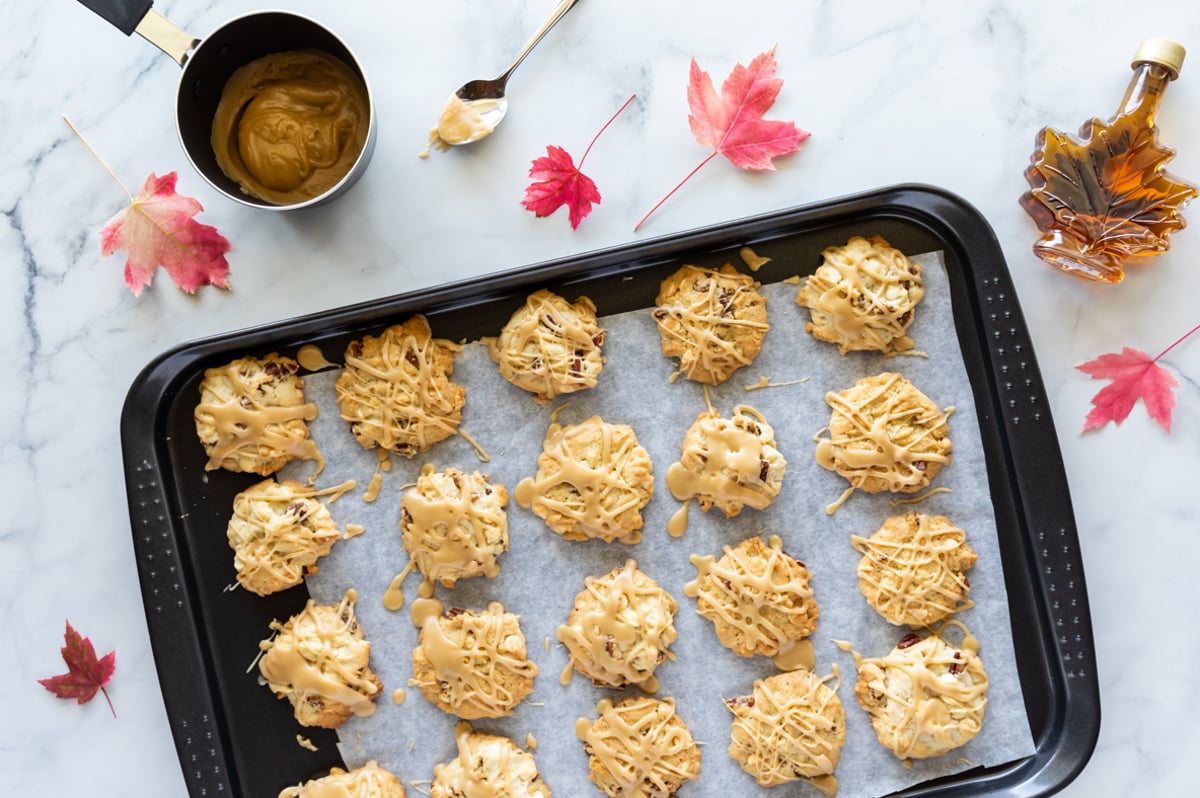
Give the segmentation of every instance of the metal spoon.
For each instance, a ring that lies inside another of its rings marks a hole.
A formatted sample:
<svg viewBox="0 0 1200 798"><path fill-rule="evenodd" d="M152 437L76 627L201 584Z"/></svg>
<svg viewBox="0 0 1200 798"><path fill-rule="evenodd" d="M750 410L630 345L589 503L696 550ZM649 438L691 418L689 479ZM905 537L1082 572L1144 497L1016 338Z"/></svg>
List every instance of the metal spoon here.
<svg viewBox="0 0 1200 798"><path fill-rule="evenodd" d="M505 90L508 79L529 53L557 22L558 23L580 0L561 0L546 20L536 31L504 72L493 80L479 79L470 81L458 89L455 94L473 114L478 114L483 124L471 135L447 143L455 145L467 144L481 139L490 133L501 121L507 113L508 103Z"/></svg>

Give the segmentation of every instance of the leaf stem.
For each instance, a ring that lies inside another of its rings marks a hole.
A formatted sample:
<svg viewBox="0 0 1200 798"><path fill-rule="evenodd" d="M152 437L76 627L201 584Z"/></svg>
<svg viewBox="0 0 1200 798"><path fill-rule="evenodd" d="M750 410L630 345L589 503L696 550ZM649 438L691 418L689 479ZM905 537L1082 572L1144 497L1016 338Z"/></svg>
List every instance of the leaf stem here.
<svg viewBox="0 0 1200 798"><path fill-rule="evenodd" d="M1199 330L1200 330L1200 324L1198 324L1180 337L1161 352L1157 356L1153 358L1152 362L1155 363L1173 349Z"/></svg>
<svg viewBox="0 0 1200 798"><path fill-rule="evenodd" d="M105 687L101 686L100 689L104 696L108 704L114 719L117 717L110 697Z"/></svg>
<svg viewBox="0 0 1200 798"><path fill-rule="evenodd" d="M602 127L592 140L585 151L578 164L577 171L582 169L583 164L595 143L598 139L605 131L628 106L636 98L636 94L632 94L625 102Z"/></svg>
<svg viewBox="0 0 1200 798"><path fill-rule="evenodd" d="M709 155L698 165L648 212L637 223L633 229L635 233L655 211L660 207L701 168L720 153L715 150Z"/></svg>
<svg viewBox="0 0 1200 798"><path fill-rule="evenodd" d="M116 174L100 156L69 118L63 115L63 119L88 151L116 182L129 198L131 203L133 199L132 195Z"/></svg>

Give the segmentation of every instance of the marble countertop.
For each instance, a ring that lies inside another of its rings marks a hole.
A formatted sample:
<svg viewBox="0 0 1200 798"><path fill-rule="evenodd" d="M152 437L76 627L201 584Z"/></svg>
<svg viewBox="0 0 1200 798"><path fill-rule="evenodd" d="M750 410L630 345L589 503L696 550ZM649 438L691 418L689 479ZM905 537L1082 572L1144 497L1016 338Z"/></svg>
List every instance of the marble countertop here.
<svg viewBox="0 0 1200 798"><path fill-rule="evenodd" d="M1200 320L1191 291L1200 259L1200 230L1182 230L1169 253L1136 267L1117 288L1086 283L1051 270L1030 253L1036 229L1017 204L1035 134L1045 124L1067 129L1115 110L1128 81L1128 61L1143 36L1166 35L1200 49L1200 4L1180 2L890 2L583 0L530 56L510 83L511 113L494 137L473 148L418 158L431 122L449 91L467 79L498 73L551 6L551 0L420 3L286 1L276 4L321 19L352 45L373 81L380 137L369 171L347 196L324 208L291 216L246 209L218 195L192 171L175 138L173 112L179 68L138 37L127 39L76 3L1 0L0 65L0 351L7 383L0 395L0 479L10 508L0 518L0 642L10 661L0 771L13 794L185 795L150 649L129 531L118 430L122 402L134 377L154 356L186 340L897 183L928 182L959 194L986 215L1004 249L1047 387L1075 509L1093 615L1103 714L1100 742L1088 766L1062 795L1191 795L1200 748L1191 689L1200 646L1190 615L1200 601L1194 495L1185 486L1200 469L1200 342L1185 343L1163 361L1180 382L1171 433L1166 435L1138 406L1124 425L1079 434L1097 384L1072 367L1127 345L1155 354ZM185 296L162 274L136 299L122 283L123 256L100 258L98 231L127 199L61 120L69 116L127 185L136 186L151 172L179 171L179 189L203 202L201 219L229 237L232 292L210 288ZM813 135L772 174L746 174L719 160L708 165L635 234L633 224L705 155L688 130L685 88L692 56L719 81L734 65L774 46L784 88L770 116L794 121ZM586 170L599 184L604 200L575 232L564 215L539 220L519 205L530 160L555 143L579 156L604 121L632 93L638 97L591 153ZM56 700L35 682L63 669L58 653L65 618L119 659L109 691L117 710ZM1200 63L1187 65L1167 94L1159 119L1162 142L1179 150L1171 171L1200 182ZM249 0L173 0L157 5L165 15L197 36L257 5Z"/></svg>

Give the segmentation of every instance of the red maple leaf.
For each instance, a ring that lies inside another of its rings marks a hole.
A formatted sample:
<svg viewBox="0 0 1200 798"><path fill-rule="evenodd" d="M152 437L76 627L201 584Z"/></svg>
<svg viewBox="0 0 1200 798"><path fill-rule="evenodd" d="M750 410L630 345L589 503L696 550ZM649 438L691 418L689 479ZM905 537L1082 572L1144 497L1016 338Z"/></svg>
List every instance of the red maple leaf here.
<svg viewBox="0 0 1200 798"><path fill-rule="evenodd" d="M1121 353L1107 353L1075 367L1095 379L1108 379L1112 382L1100 390L1092 399L1093 408L1086 418L1083 431L1099 428L1110 421L1118 425L1127 418L1138 399L1142 400L1149 415L1166 431L1170 431L1171 412L1175 404L1172 389L1179 384L1173 376L1142 351L1124 347Z"/></svg>
<svg viewBox="0 0 1200 798"><path fill-rule="evenodd" d="M202 284L228 288L229 266L224 254L230 250L230 243L212 226L199 223L193 217L204 208L197 200L175 193L177 173L171 172L161 177L151 174L129 205L110 220L101 231L101 253L106 257L121 249L129 253L125 268L125 282L136 296L149 284L157 267L163 266L179 288L191 294Z"/></svg>
<svg viewBox="0 0 1200 798"><path fill-rule="evenodd" d="M552 145L547 145L547 155L533 160L529 174L535 180L527 188L521 204L539 217L549 216L565 204L569 210L569 220L573 229L577 229L582 220L591 213L592 205L601 203L601 196L593 180L581 171L584 162L598 138L616 118L634 100L635 94L626 101L593 138L577 167L571 156L565 149Z"/></svg>
<svg viewBox="0 0 1200 798"><path fill-rule="evenodd" d="M61 651L62 656L68 667L67 673L44 679L38 679L39 683L59 698L76 699L78 704L85 704L92 700L98 691L103 692L114 717L115 713L111 700L104 688L111 678L115 669L115 650L98 659L90 639L80 635L67 620L66 625L65 644Z"/></svg>
<svg viewBox="0 0 1200 798"><path fill-rule="evenodd" d="M797 151L800 143L811 135L791 122L764 119L764 115L773 105L784 82L775 76L776 63L773 49L755 57L747 67L737 63L723 84L718 97L709 73L702 71L693 57L691 62L687 97L690 110L689 123L694 136L701 145L712 147L713 151L635 225L635 231L668 199L702 167L718 155L723 155L734 165L747 170L774 170L773 158Z"/></svg>
<svg viewBox="0 0 1200 798"><path fill-rule="evenodd" d="M1125 347L1121 353L1107 353L1075 367L1095 379L1108 379L1112 382L1100 390L1091 400L1094 407L1087 417L1082 432L1098 428L1111 421L1118 425L1127 417L1140 397L1149 415L1169 434L1172 408L1176 405L1172 389L1178 386L1177 380L1158 363L1160 359L1200 329L1200 325L1196 325L1152 359L1142 351Z"/></svg>

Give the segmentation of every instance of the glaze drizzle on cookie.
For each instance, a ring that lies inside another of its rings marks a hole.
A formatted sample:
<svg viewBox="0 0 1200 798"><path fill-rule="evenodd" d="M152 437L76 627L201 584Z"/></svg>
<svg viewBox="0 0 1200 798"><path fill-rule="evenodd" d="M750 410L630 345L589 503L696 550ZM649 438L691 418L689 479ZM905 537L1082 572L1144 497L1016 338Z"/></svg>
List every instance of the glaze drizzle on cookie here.
<svg viewBox="0 0 1200 798"><path fill-rule="evenodd" d="M868 239L856 235L846 245L826 248L822 253L823 262L807 280L795 299L798 305L809 308L812 318L805 330L819 340L836 343L842 355L851 350L876 350L889 355L913 350L914 342L906 335L913 318L915 306L925 296L921 268L879 235Z"/></svg>
<svg viewBox="0 0 1200 798"><path fill-rule="evenodd" d="M584 590L577 597L567 623L558 627L556 636L567 648L571 658L563 677L568 680L572 667L598 685L618 687L628 684L645 684L652 679L655 668L671 655L669 648L676 638L673 618L678 606L675 600L639 569L632 558L602 578L586 577Z"/></svg>
<svg viewBox="0 0 1200 798"><path fill-rule="evenodd" d="M338 404L343 418L365 449L376 445L410 458L455 433L460 422L467 389L448 380L453 372L453 343L433 338L426 317L417 314L403 324L390 327L379 337L367 336L350 344L345 355L346 367L335 383Z"/></svg>
<svg viewBox="0 0 1200 798"><path fill-rule="evenodd" d="M697 578L685 584L683 594L697 599L697 612L714 623L721 642L740 656L762 655L772 657L788 653L817 627L818 610L809 581L807 568L783 552L780 538L773 536L766 546L759 537L748 538L736 547L724 546L724 555L719 561L711 555L690 554L690 560L697 570Z"/></svg>
<svg viewBox="0 0 1200 798"><path fill-rule="evenodd" d="M855 535L851 537L852 546L863 555L857 567L859 587L870 604L888 621L896 625L925 626L938 622L961 608L968 597L969 583L964 573L975 563L977 555L965 542L965 533L944 517L911 512L887 519L879 530L867 538Z"/></svg>
<svg viewBox="0 0 1200 798"><path fill-rule="evenodd" d="M530 392L538 402L544 404L554 397L594 387L603 366L601 347L606 333L598 324L595 306L588 297L580 297L572 304L545 288L530 295L522 308L515 312L497 338L488 340L489 353L506 380Z"/></svg>
<svg viewBox="0 0 1200 798"><path fill-rule="evenodd" d="M418 647L413 654L414 676L408 683L419 688L426 698L444 710L466 719L503 717L512 714L512 710L532 689L532 680L539 671L538 666L527 659L525 641L519 628L517 615L506 613L500 603L492 602L483 613L452 609L442 616L428 617L422 621Z"/></svg>
<svg viewBox="0 0 1200 798"><path fill-rule="evenodd" d="M675 498L685 502L694 497L704 512L716 505L728 518L737 515L745 505L760 510L770 505L778 494L787 463L775 447L774 430L757 410L745 405L737 405L730 419L722 418L714 407L700 414L686 434L681 445L681 459L668 468L666 479L668 488Z"/></svg>
<svg viewBox="0 0 1200 798"><path fill-rule="evenodd" d="M597 704L598 719L586 728L580 736L590 760L590 777L605 795L619 797L665 796L674 794L684 782L700 777L701 754L685 722L679 717L673 700L661 700L649 697L626 699L616 706L606 698Z"/></svg>
<svg viewBox="0 0 1200 798"><path fill-rule="evenodd" d="M343 535L323 504L315 498L315 490L291 479L281 483L269 478L237 494L233 503L233 514L227 526L227 538L234 551L234 563L238 581L244 588L259 595L267 595L300 583L305 575L316 572L318 559L328 554L333 544Z"/></svg>
<svg viewBox="0 0 1200 798"><path fill-rule="evenodd" d="M988 678L978 653L979 641L958 621L949 621L937 630L923 636L913 633L903 636L890 654L880 658L864 658L855 652L858 674L855 694L861 706L869 713L879 742L901 759L935 757L964 744L979 734L987 705ZM957 627L962 633L962 643L956 647L943 638L945 626Z"/></svg>
<svg viewBox="0 0 1200 798"><path fill-rule="evenodd" d="M428 582L438 581L445 587L453 587L458 579L481 575L491 579L499 574L498 555L508 550L509 538L505 506L509 499L506 487L491 482L477 471L470 475L451 466L438 473L432 464L424 464L415 486L405 493L401 501L401 542Z"/></svg>
<svg viewBox="0 0 1200 798"><path fill-rule="evenodd" d="M845 719L843 707L835 691L825 684L836 676L836 672L822 679L806 668L754 681L752 695L726 699L726 706L733 715L729 753L760 786L768 787L804 778L828 797L836 794L837 782L833 774L840 758L840 751L845 741Z"/></svg>
<svg viewBox="0 0 1200 798"><path fill-rule="evenodd" d="M365 640L354 614L353 600L348 596L334 606L322 606L309 599L304 609L285 623L273 621L269 627L278 634L260 644L263 655L259 661L260 672L272 691L291 700L296 710L297 719L309 726L301 716L304 711L331 701L345 706L356 716L365 717L374 713L381 685L368 667L370 644Z"/></svg>
<svg viewBox="0 0 1200 798"><path fill-rule="evenodd" d="M649 456L630 426L605 423L599 416L593 416L580 424L563 426L553 422L548 428L536 477L520 480L515 489L516 502L545 520L548 526L568 540L603 539L606 543L616 540L630 544L640 542L644 521L640 511L653 496L653 481Z"/></svg>
<svg viewBox="0 0 1200 798"><path fill-rule="evenodd" d="M898 373L883 373L858 381L848 390L827 393L825 398L832 410L828 438L816 437L816 461L824 468L838 473L850 482L851 488L873 493L884 491L914 493L924 489L943 464L951 462L947 415L906 379Z"/></svg>
<svg viewBox="0 0 1200 798"><path fill-rule="evenodd" d="M316 404L304 402L302 378L295 376L299 365L289 358L271 354L260 360L250 357L238 359L225 366L206 370L201 387L201 401L194 412L198 433L208 456L205 471L219 468L269 475L291 460L316 460L317 467L309 478L310 483L324 467L324 459L311 438L307 422L316 418L318 410Z"/></svg>
<svg viewBox="0 0 1200 798"><path fill-rule="evenodd" d="M726 263L719 271L686 265L663 282L652 314L661 333L663 355L669 358L679 358L679 371L692 380L708 384L718 384L728 379L734 371L752 362L757 355L769 326L767 321L766 298L757 291L757 282L751 277L738 272Z"/></svg>

